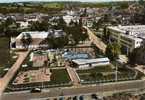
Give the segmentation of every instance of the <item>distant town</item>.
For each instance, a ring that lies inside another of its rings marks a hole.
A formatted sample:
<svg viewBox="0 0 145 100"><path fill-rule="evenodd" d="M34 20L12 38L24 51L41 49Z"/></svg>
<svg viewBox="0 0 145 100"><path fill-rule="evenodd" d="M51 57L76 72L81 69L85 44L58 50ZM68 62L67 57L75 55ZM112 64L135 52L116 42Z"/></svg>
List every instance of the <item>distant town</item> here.
<svg viewBox="0 0 145 100"><path fill-rule="evenodd" d="M4 3L0 3L0 100L145 100L145 0L139 0L137 1L98 2L75 2L71 1L65 2L24 2Z"/></svg>

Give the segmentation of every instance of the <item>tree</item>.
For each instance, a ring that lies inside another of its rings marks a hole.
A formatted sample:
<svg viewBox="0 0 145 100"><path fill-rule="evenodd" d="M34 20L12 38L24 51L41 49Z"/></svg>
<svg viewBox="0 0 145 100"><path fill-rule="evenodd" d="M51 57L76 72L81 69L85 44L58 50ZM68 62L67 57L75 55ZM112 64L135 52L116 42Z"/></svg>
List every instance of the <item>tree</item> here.
<svg viewBox="0 0 145 100"><path fill-rule="evenodd" d="M94 78L98 77L97 76L97 73L93 71L91 74L90 72L90 76Z"/></svg>
<svg viewBox="0 0 145 100"><path fill-rule="evenodd" d="M131 52L129 54L128 59L129 57L129 62L131 65L138 64L145 64L144 59L145 54L144 56L145 52L145 47L143 44L143 46L136 48Z"/></svg>
<svg viewBox="0 0 145 100"><path fill-rule="evenodd" d="M23 34L22 35L21 41L22 43L24 48L28 48L28 47L32 41L32 38L30 34L29 33L25 33Z"/></svg>
<svg viewBox="0 0 145 100"><path fill-rule="evenodd" d="M66 36L59 37L49 36L47 39L48 45L49 43L50 48L62 48L66 45L68 44L68 37Z"/></svg>
<svg viewBox="0 0 145 100"><path fill-rule="evenodd" d="M121 48L119 44L117 43L111 43L107 45L106 52L105 53L107 57L111 60L113 60L117 59L121 51L120 48Z"/></svg>
<svg viewBox="0 0 145 100"><path fill-rule="evenodd" d="M103 34L102 39L104 42L109 43L110 35L111 34L109 30L108 32L106 25L103 30Z"/></svg>
<svg viewBox="0 0 145 100"><path fill-rule="evenodd" d="M144 5L145 1L144 0L140 0L137 2L141 5Z"/></svg>
<svg viewBox="0 0 145 100"><path fill-rule="evenodd" d="M66 22L64 21L63 17L60 17L58 21L57 29L61 29L65 30L66 26Z"/></svg>
<svg viewBox="0 0 145 100"><path fill-rule="evenodd" d="M49 26L50 26L48 22L43 20L44 21L38 22L40 21L32 22L31 22L30 26L30 30L33 31L48 31Z"/></svg>
<svg viewBox="0 0 145 100"><path fill-rule="evenodd" d="M87 13L87 8L85 8L83 12L80 16L81 17L87 17L88 16Z"/></svg>
<svg viewBox="0 0 145 100"><path fill-rule="evenodd" d="M70 41L71 39L74 43L73 42L74 45L79 43L79 41L83 41L87 39L88 37L87 33L84 31L83 32L83 28L81 22L77 23L79 22L74 22L72 26L70 26L66 27L65 32L66 32L69 37L70 35Z"/></svg>
<svg viewBox="0 0 145 100"><path fill-rule="evenodd" d="M97 30L98 28L97 22L95 21L93 21L93 23L92 28Z"/></svg>
<svg viewBox="0 0 145 100"><path fill-rule="evenodd" d="M2 33L6 36L9 37L13 36L17 36L19 32L19 30L18 30L20 26L20 25L16 23L16 21L12 18L10 17L8 18L4 21L1 22L0 27L0 33Z"/></svg>

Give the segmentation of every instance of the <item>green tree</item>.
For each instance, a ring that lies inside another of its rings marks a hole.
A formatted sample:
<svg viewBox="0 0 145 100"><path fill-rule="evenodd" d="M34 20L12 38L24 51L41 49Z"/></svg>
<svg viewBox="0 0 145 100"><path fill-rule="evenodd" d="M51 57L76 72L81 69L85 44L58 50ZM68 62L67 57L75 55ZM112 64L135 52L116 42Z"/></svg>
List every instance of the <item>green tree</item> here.
<svg viewBox="0 0 145 100"><path fill-rule="evenodd" d="M72 36L70 38L72 39L69 39L74 41L74 45L79 43L79 41L83 41L87 39L88 37L87 33L84 31L83 32L83 28L80 21L80 23L75 22L74 24L73 22L73 26L69 26L65 28L67 29L65 30L68 36Z"/></svg>
<svg viewBox="0 0 145 100"><path fill-rule="evenodd" d="M43 20L44 21L39 22L41 21L31 22L30 26L30 30L33 31L48 31L49 26L50 26L48 22Z"/></svg>
<svg viewBox="0 0 145 100"><path fill-rule="evenodd" d="M90 72L90 76L94 78L98 77L97 76L97 74L94 70L91 74Z"/></svg>
<svg viewBox="0 0 145 100"><path fill-rule="evenodd" d="M111 43L107 45L106 52L105 53L107 57L111 60L114 60L118 58L118 56L121 52L120 48L121 48L119 44L117 43Z"/></svg>
<svg viewBox="0 0 145 100"><path fill-rule="evenodd" d="M137 2L141 5L144 5L145 1L144 0L140 0Z"/></svg>
<svg viewBox="0 0 145 100"><path fill-rule="evenodd" d="M93 29L97 29L97 25L98 26L96 21L93 21L92 29L93 27Z"/></svg>
<svg viewBox="0 0 145 100"><path fill-rule="evenodd" d="M22 34L22 36L21 41L23 45L23 47L27 49L30 44L31 44L32 40L32 38L30 34L29 33L26 33Z"/></svg>
<svg viewBox="0 0 145 100"><path fill-rule="evenodd" d="M64 21L63 17L60 17L58 21L57 29L61 29L65 30L66 26L66 22Z"/></svg>
<svg viewBox="0 0 145 100"><path fill-rule="evenodd" d="M8 18L4 21L1 22L0 27L0 32L4 34L6 34L4 35L8 37L13 36L17 36L19 32L19 29L20 25L16 23L16 21L10 17L11 18Z"/></svg>
<svg viewBox="0 0 145 100"><path fill-rule="evenodd" d="M145 64L144 60L145 46L141 46L141 47L136 48L131 52L129 54L128 59L129 57L129 62L131 65L138 64Z"/></svg>
<svg viewBox="0 0 145 100"><path fill-rule="evenodd" d="M109 43L110 35L111 34L110 31L107 31L107 26L104 26L102 39L104 42Z"/></svg>
<svg viewBox="0 0 145 100"><path fill-rule="evenodd" d="M51 49L52 48L62 48L66 45L68 44L68 40L67 36L59 37L56 38L56 37L51 36L47 38L47 41Z"/></svg>

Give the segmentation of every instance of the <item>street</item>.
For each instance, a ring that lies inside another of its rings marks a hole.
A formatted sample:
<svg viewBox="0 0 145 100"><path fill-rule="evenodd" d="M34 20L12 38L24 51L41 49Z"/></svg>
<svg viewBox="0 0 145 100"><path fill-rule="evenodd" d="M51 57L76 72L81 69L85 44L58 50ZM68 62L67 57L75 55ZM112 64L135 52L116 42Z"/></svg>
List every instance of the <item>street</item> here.
<svg viewBox="0 0 145 100"><path fill-rule="evenodd" d="M48 90L50 91L47 91L39 93L30 93L29 91L25 92L9 93L4 93L2 97L2 100L29 100L33 98L33 99L36 98L45 98L50 97L67 96L76 95L92 93L99 93L110 92L114 92L118 93L116 92L129 91L135 91L145 88L144 83L145 85L145 81L143 80L139 80L137 81L120 82L112 83L110 83L98 84L90 86L83 86L75 88L74 87L62 88L52 88Z"/></svg>

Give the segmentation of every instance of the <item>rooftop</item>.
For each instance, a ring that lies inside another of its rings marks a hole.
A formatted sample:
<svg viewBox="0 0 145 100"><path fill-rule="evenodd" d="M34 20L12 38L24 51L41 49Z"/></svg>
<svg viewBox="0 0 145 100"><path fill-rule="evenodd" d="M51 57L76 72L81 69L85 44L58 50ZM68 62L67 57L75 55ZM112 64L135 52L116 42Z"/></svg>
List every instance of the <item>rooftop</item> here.
<svg viewBox="0 0 145 100"><path fill-rule="evenodd" d="M23 32L19 35L18 36L16 39L21 39L23 36L24 34L25 36L29 34L31 37L32 38L39 38L44 39L48 37L50 34L50 36L54 36L55 38L60 37L66 35L64 31L60 30L50 30L47 32L43 31L39 32L40 31L35 31Z"/></svg>
<svg viewBox="0 0 145 100"><path fill-rule="evenodd" d="M41 32L35 31L33 32L22 32L17 38L17 39L21 39L23 35L27 34L27 33L31 35L32 38L47 38L47 37L49 33L50 32Z"/></svg>
<svg viewBox="0 0 145 100"><path fill-rule="evenodd" d="M74 62L78 64L79 65L89 64L103 62L109 62L109 60L106 56L106 58L102 58L90 59L79 59L71 60Z"/></svg>
<svg viewBox="0 0 145 100"><path fill-rule="evenodd" d="M136 39L142 38L145 39L145 25L132 25L130 26L112 26L108 27L109 29L117 31L124 34L121 35L125 35L129 37L129 38Z"/></svg>

